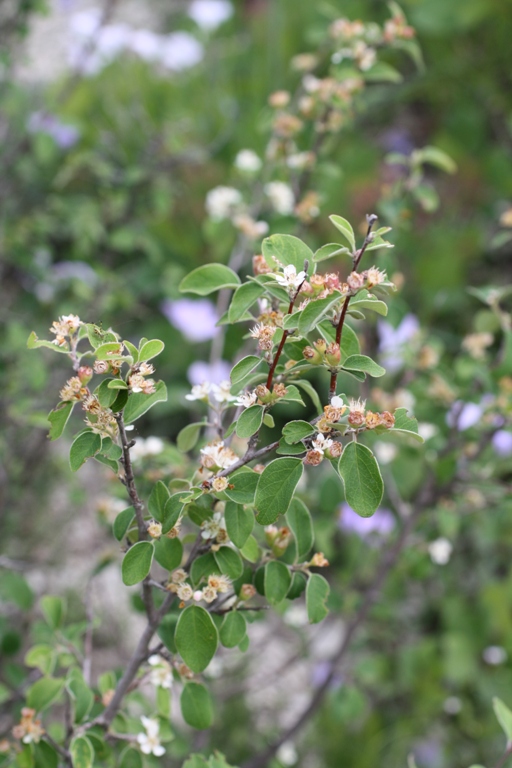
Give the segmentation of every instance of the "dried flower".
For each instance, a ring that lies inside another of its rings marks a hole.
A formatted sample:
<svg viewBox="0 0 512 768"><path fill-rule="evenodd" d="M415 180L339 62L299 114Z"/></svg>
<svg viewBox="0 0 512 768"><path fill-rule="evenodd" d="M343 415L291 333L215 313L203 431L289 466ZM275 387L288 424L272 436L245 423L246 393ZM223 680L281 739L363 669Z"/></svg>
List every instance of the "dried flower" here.
<svg viewBox="0 0 512 768"><path fill-rule="evenodd" d="M174 570L171 576L172 581L176 584L178 584L182 583L186 580L187 576L187 574L185 570L181 568Z"/></svg>
<svg viewBox="0 0 512 768"><path fill-rule="evenodd" d="M94 373L99 374L105 374L109 372L110 368L110 363L105 360L96 360L93 365Z"/></svg>
<svg viewBox="0 0 512 768"><path fill-rule="evenodd" d="M228 482L226 478L224 477L219 477L214 479L212 483L212 487L215 492L219 493L225 490L228 486Z"/></svg>
<svg viewBox="0 0 512 768"><path fill-rule="evenodd" d="M349 412L348 421L351 426L360 426L364 423L365 419L365 409L366 401L358 399L358 400L351 399L349 402Z"/></svg>
<svg viewBox="0 0 512 768"><path fill-rule="evenodd" d="M309 564L310 566L315 567L325 567L329 566L329 562L324 556L322 552L316 552L313 556Z"/></svg>
<svg viewBox="0 0 512 768"><path fill-rule="evenodd" d="M185 602L189 600L193 597L193 590L191 586L187 583L182 583L177 586L176 592L180 600L185 601Z"/></svg>
<svg viewBox="0 0 512 768"><path fill-rule="evenodd" d="M88 391L83 389L81 379L77 376L76 376L69 379L61 390L59 394L61 401L67 402L81 399L82 393Z"/></svg>
<svg viewBox="0 0 512 768"><path fill-rule="evenodd" d="M375 413L369 410L368 410L365 417L366 427L369 429L373 429L381 425L381 419L380 414Z"/></svg>
<svg viewBox="0 0 512 768"><path fill-rule="evenodd" d="M161 537L162 531L162 524L154 520L152 520L147 527L147 531L150 537L157 539Z"/></svg>
<svg viewBox="0 0 512 768"><path fill-rule="evenodd" d="M395 416L388 411L383 411L385 412L380 413L380 421L381 425L389 429L390 428L394 427L395 421Z"/></svg>
<svg viewBox="0 0 512 768"><path fill-rule="evenodd" d="M306 455L305 460L304 458L304 463L309 465L316 466L320 464L323 459L323 452L316 450L309 450Z"/></svg>

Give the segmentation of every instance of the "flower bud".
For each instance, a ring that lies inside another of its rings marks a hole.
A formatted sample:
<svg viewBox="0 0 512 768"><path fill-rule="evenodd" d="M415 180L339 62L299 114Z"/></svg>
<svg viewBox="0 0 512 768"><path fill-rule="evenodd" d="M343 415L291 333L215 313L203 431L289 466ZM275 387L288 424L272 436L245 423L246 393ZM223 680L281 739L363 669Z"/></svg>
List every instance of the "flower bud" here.
<svg viewBox="0 0 512 768"><path fill-rule="evenodd" d="M367 411L365 417L366 427L369 429L373 429L381 425L381 418L380 414L375 413L371 411Z"/></svg>
<svg viewBox="0 0 512 768"><path fill-rule="evenodd" d="M218 493L224 491L228 486L228 482L226 478L224 477L218 477L213 480L212 485L213 490Z"/></svg>
<svg viewBox="0 0 512 768"><path fill-rule="evenodd" d="M94 373L99 374L105 374L109 372L110 368L110 363L105 360L96 360L93 365Z"/></svg>
<svg viewBox="0 0 512 768"><path fill-rule="evenodd" d="M332 342L327 346L325 354L326 361L332 366L338 366L341 361L341 353L340 346L336 342Z"/></svg>
<svg viewBox="0 0 512 768"><path fill-rule="evenodd" d="M278 557L282 556L291 542L292 536L290 529L286 527L283 527L278 530L277 534L274 539L272 547L272 551L275 556Z"/></svg>
<svg viewBox="0 0 512 768"><path fill-rule="evenodd" d="M329 565L329 561L325 558L322 552L316 552L312 558L309 564L312 567L326 567Z"/></svg>
<svg viewBox="0 0 512 768"><path fill-rule="evenodd" d="M147 527L147 531L150 537L157 539L161 536L162 532L162 524L154 520L152 520Z"/></svg>
<svg viewBox="0 0 512 768"><path fill-rule="evenodd" d="M256 588L251 584L247 583L242 585L239 592L239 596L241 600L246 601L252 598L256 593Z"/></svg>
<svg viewBox="0 0 512 768"><path fill-rule="evenodd" d="M318 339L315 343L314 341L314 346L316 349L320 354L324 354L326 350L327 346L327 343L322 339Z"/></svg>
<svg viewBox="0 0 512 768"><path fill-rule="evenodd" d="M272 396L269 389L264 385L260 384L254 390L257 397L261 403L266 404L272 402Z"/></svg>
<svg viewBox="0 0 512 768"><path fill-rule="evenodd" d="M388 429L394 427L395 423L395 416L388 411L383 411L380 415L381 424Z"/></svg>
<svg viewBox="0 0 512 768"><path fill-rule="evenodd" d="M318 365L323 362L322 355L316 350L309 346L306 346L303 350L302 354L305 359L309 362L314 365Z"/></svg>
<svg viewBox="0 0 512 768"><path fill-rule="evenodd" d="M77 372L79 378L81 382L84 386L88 384L92 377L93 373L93 369L88 366L81 366Z"/></svg>

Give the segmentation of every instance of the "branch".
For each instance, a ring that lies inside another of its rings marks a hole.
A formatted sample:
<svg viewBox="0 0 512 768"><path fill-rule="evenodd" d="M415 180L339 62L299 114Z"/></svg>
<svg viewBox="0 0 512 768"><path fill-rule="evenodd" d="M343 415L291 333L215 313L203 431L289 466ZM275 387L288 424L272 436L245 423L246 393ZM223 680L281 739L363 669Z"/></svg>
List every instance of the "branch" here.
<svg viewBox="0 0 512 768"><path fill-rule="evenodd" d="M284 329L282 337L275 356L271 366L269 372L266 384L267 389L270 389L272 385L274 373L277 366L287 338L290 332ZM304 273L306 273L304 278L299 285L291 298L287 313L285 314L289 315L292 313L294 305L304 282L305 282L308 268L309 265L307 259L304 263Z"/></svg>

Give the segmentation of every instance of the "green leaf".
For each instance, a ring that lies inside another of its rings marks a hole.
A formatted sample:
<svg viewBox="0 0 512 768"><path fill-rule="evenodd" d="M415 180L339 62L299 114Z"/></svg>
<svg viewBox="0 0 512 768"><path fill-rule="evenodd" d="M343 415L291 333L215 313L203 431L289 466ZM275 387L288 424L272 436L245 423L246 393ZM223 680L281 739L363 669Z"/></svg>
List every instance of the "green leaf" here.
<svg viewBox="0 0 512 768"><path fill-rule="evenodd" d="M241 359L233 368L230 375L231 383L234 385L241 381L261 363L262 358L253 355L249 355Z"/></svg>
<svg viewBox="0 0 512 768"><path fill-rule="evenodd" d="M196 444L200 434L201 430L204 426L206 422L202 421L189 424L180 431L177 437L177 446L179 450L185 453L193 449Z"/></svg>
<svg viewBox="0 0 512 768"><path fill-rule="evenodd" d="M299 332L303 337L312 331L332 307L341 301L341 294L337 291L332 291L334 292L325 298L309 302L301 313L298 325Z"/></svg>
<svg viewBox="0 0 512 768"><path fill-rule="evenodd" d="M214 711L211 696L208 690L204 685L194 682L188 682L184 685L180 700L180 705L183 718L187 724L196 729L200 730L210 728L213 722Z"/></svg>
<svg viewBox="0 0 512 768"><path fill-rule="evenodd" d="M135 516L135 511L133 507L129 507L118 514L113 524L113 534L117 541L121 542L128 530Z"/></svg>
<svg viewBox="0 0 512 768"><path fill-rule="evenodd" d="M238 419L235 431L238 437L243 438L248 438L255 434L260 428L263 420L264 412L264 408L259 405L252 405L244 410Z"/></svg>
<svg viewBox="0 0 512 768"><path fill-rule="evenodd" d="M91 324L87 324L86 327L87 335L92 347L96 349L103 344L109 342L116 342L116 336L113 332L104 330L98 326Z"/></svg>
<svg viewBox="0 0 512 768"><path fill-rule="evenodd" d="M226 546L222 546L213 554L218 567L222 573L228 576L234 582L243 572L243 564L240 555L233 548Z"/></svg>
<svg viewBox="0 0 512 768"><path fill-rule="evenodd" d="M220 570L212 553L209 552L196 558L193 562L190 571L190 577L195 587L200 583L202 579L207 577L212 574L220 573Z"/></svg>
<svg viewBox="0 0 512 768"><path fill-rule="evenodd" d="M143 768L143 762L141 753L136 749L130 746L128 746L121 754L119 760L119 768Z"/></svg>
<svg viewBox="0 0 512 768"><path fill-rule="evenodd" d="M34 765L38 768L58 768L59 762L59 757L57 752L45 741L41 741L37 744L33 744L34 754Z"/></svg>
<svg viewBox="0 0 512 768"><path fill-rule="evenodd" d="M264 239L262 245L262 253L268 265L273 271L277 271L278 267L277 261L284 266L291 265L295 266L297 272L303 271L305 259L309 262L310 271L313 264L313 253L309 247L302 241L298 238L290 235L280 234L276 234Z"/></svg>
<svg viewBox="0 0 512 768"><path fill-rule="evenodd" d="M110 407L113 413L117 413L123 410L127 403L129 398L129 394L128 390L118 390L115 399ZM142 395L143 397L147 397L146 395ZM133 395L134 398L138 395Z"/></svg>
<svg viewBox="0 0 512 768"><path fill-rule="evenodd" d="M353 253L356 249L355 236L354 231L350 223L345 219L340 216L336 215L332 215L328 217L334 225L342 234L349 244Z"/></svg>
<svg viewBox="0 0 512 768"><path fill-rule="evenodd" d="M302 379L300 380L295 380L296 386L303 390L311 399L319 415L323 414L323 408L320 399L316 390L308 380Z"/></svg>
<svg viewBox="0 0 512 768"><path fill-rule="evenodd" d="M306 603L309 622L313 624L321 621L328 615L328 610L325 603L330 591L329 584L323 576L315 573L310 575L306 589Z"/></svg>
<svg viewBox="0 0 512 768"><path fill-rule="evenodd" d="M37 712L41 712L49 706L59 697L64 685L64 680L48 677L43 677L36 681L27 691L27 706L34 709Z"/></svg>
<svg viewBox="0 0 512 768"><path fill-rule="evenodd" d="M373 377L378 377L383 376L386 372L385 368L379 365L369 357L362 355L351 355L343 362L343 369L349 371L359 371L368 374Z"/></svg>
<svg viewBox="0 0 512 768"><path fill-rule="evenodd" d="M124 418L125 424L130 424L141 416L157 403L167 401L167 390L163 381L159 381L156 385L154 394L135 393L130 395L124 410Z"/></svg>
<svg viewBox="0 0 512 768"><path fill-rule="evenodd" d="M117 341L113 341L102 344L95 350L95 355L98 360L117 361L124 358L121 342Z"/></svg>
<svg viewBox="0 0 512 768"><path fill-rule="evenodd" d="M51 645L43 644L35 644L26 654L24 660L25 666L37 668L45 675L51 676L52 673L55 667L56 657L56 653L54 649Z"/></svg>
<svg viewBox="0 0 512 768"><path fill-rule="evenodd" d="M117 380L112 378L107 378L102 381L100 385L96 388L95 393L102 407L106 408L110 408L117 398L119 393L110 387L110 383Z"/></svg>
<svg viewBox="0 0 512 768"><path fill-rule="evenodd" d="M256 563L259 559L260 549L257 541L254 536L250 535L244 545L240 551L243 558L252 563Z"/></svg>
<svg viewBox="0 0 512 768"><path fill-rule="evenodd" d="M375 250L382 248L391 249L389 248L394 248L394 244L387 241L380 237L375 237L373 241L367 246L366 250L367 252ZM378 289L385 286L387 284L383 283L376 286Z"/></svg>
<svg viewBox="0 0 512 768"><path fill-rule="evenodd" d="M422 163L428 163L451 175L457 171L457 165L449 155L435 146L428 145L417 150L413 153L415 161Z"/></svg>
<svg viewBox="0 0 512 768"><path fill-rule="evenodd" d="M291 574L289 568L282 562L272 560L265 565L264 576L264 589L265 595L271 605L276 605L282 601L286 596L291 584Z"/></svg>
<svg viewBox="0 0 512 768"><path fill-rule="evenodd" d="M377 299L371 299L365 298L359 300L351 301L349 306L350 310L367 309L371 310L382 316L387 316L388 312L388 307L385 302Z"/></svg>
<svg viewBox="0 0 512 768"><path fill-rule="evenodd" d="M1 569L0 586L0 598L4 601L12 603L25 611L30 609L33 603L34 598L33 593L25 578L19 573L8 571Z"/></svg>
<svg viewBox="0 0 512 768"><path fill-rule="evenodd" d="M363 78L369 82L384 82L399 83L404 79L400 72L390 65L382 61L378 61L369 69L363 73Z"/></svg>
<svg viewBox="0 0 512 768"><path fill-rule="evenodd" d="M189 606L181 613L176 627L175 640L177 648L185 663L193 672L198 673L204 671L215 654L219 642L217 629L209 613L203 608L199 606Z"/></svg>
<svg viewBox="0 0 512 768"><path fill-rule="evenodd" d="M254 282L248 282L239 286L234 293L231 302L228 313L228 318L230 323L235 323L243 318L246 312L264 292L263 286Z"/></svg>
<svg viewBox="0 0 512 768"><path fill-rule="evenodd" d="M305 560L313 545L314 541L314 534L312 521L309 511L305 505L301 500L294 497L286 514L287 523L293 534L296 542L297 552L297 561L301 562Z"/></svg>
<svg viewBox="0 0 512 768"><path fill-rule="evenodd" d="M99 434L89 431L85 431L76 437L72 444L70 451L69 463L72 471L77 471L85 462L89 458L95 455L101 450L102 440Z"/></svg>
<svg viewBox="0 0 512 768"><path fill-rule="evenodd" d="M58 439L62 434L72 412L74 404L73 402L64 402L59 404L56 408L49 413L47 418L51 425L48 436L51 441Z"/></svg>
<svg viewBox="0 0 512 768"><path fill-rule="evenodd" d="M275 422L273 417L270 413L266 413L264 416L263 420L263 424L268 427L272 429L275 425Z"/></svg>
<svg viewBox="0 0 512 768"><path fill-rule="evenodd" d="M160 340L157 339L148 341L140 348L139 355L139 362L147 361L159 355L164 350L165 346L164 342Z"/></svg>
<svg viewBox="0 0 512 768"><path fill-rule="evenodd" d="M301 440L310 435L315 434L316 430L309 422L301 420L295 420L287 423L283 428L282 433L285 441L292 444L300 442Z"/></svg>
<svg viewBox="0 0 512 768"><path fill-rule="evenodd" d="M506 736L507 742L507 746L512 744L512 711L506 706L502 700L497 697L493 697L493 706L496 717Z"/></svg>
<svg viewBox="0 0 512 768"><path fill-rule="evenodd" d="M338 463L338 470L344 484L346 501L356 513L363 517L369 517L373 515L382 500L383 492L383 482L378 464L370 449L356 442L351 442L346 446Z"/></svg>
<svg viewBox="0 0 512 768"><path fill-rule="evenodd" d="M50 627L55 630L61 626L64 618L65 610L65 602L63 598L55 596L48 596L50 595L41 597L40 604L41 608L47 622Z"/></svg>
<svg viewBox="0 0 512 768"><path fill-rule="evenodd" d="M323 246L315 252L314 257L315 264L320 262L339 255L347 255L352 256L351 251L346 247L336 243L330 243Z"/></svg>
<svg viewBox="0 0 512 768"><path fill-rule="evenodd" d="M51 349L56 352L69 354L69 349L60 347L54 343L49 341L43 340L39 340L35 332L31 332L31 333L27 341L27 349L34 349L44 347Z"/></svg>
<svg viewBox="0 0 512 768"><path fill-rule="evenodd" d="M166 504L170 497L170 493L166 485L160 480L155 485L152 490L148 500L148 510L150 515L156 520L162 523L164 519L164 513Z"/></svg>
<svg viewBox="0 0 512 768"><path fill-rule="evenodd" d="M301 572L295 572L292 578L292 582L289 590L287 594L287 599L292 600L297 599L304 591L306 587L307 581L306 575Z"/></svg>
<svg viewBox="0 0 512 768"><path fill-rule="evenodd" d="M240 280L237 274L227 266L220 264L209 264L198 267L191 272L180 282L179 289L182 292L194 293L198 295L205 296L224 288L237 288L240 284Z"/></svg>
<svg viewBox="0 0 512 768"><path fill-rule="evenodd" d="M245 544L253 529L255 520L254 515L251 509L246 509L242 504L238 504L232 501L228 501L225 507L225 517L226 529L230 539L237 547L242 548Z"/></svg>
<svg viewBox="0 0 512 768"><path fill-rule="evenodd" d="M124 380L120 379L113 378L108 380L107 385L108 389L115 390L127 390L128 386ZM112 401L113 402L117 396L117 392Z"/></svg>
<svg viewBox="0 0 512 768"><path fill-rule="evenodd" d="M306 452L306 449L303 443L292 444L287 442L282 437L276 450L276 453L281 456L294 456L302 454Z"/></svg>
<svg viewBox="0 0 512 768"><path fill-rule="evenodd" d="M233 501L243 504L253 504L257 486L261 475L248 468L242 468L229 477L229 483L235 487L225 489L226 496Z"/></svg>
<svg viewBox="0 0 512 768"><path fill-rule="evenodd" d="M74 701L75 722L80 723L88 714L94 703L94 695L92 691L85 681L81 672L76 667L70 671L67 683L67 688L73 697Z"/></svg>
<svg viewBox="0 0 512 768"><path fill-rule="evenodd" d="M287 392L284 397L280 398L279 403L284 403L295 402L303 406L306 406L296 386L290 384L286 388Z"/></svg>
<svg viewBox="0 0 512 768"><path fill-rule="evenodd" d="M162 567L169 571L173 571L181 565L183 554L183 546L181 541L177 538L170 539L166 537L161 537L160 539L154 542L155 550L155 559Z"/></svg>
<svg viewBox="0 0 512 768"><path fill-rule="evenodd" d="M413 417L408 416L407 409L408 408L402 407L395 410L394 414L395 420L394 428L412 432L418 434L418 424L417 420Z"/></svg>
<svg viewBox="0 0 512 768"><path fill-rule="evenodd" d="M93 768L95 755L93 747L90 740L85 736L80 736L72 740L70 747L71 759L73 768Z"/></svg>
<svg viewBox="0 0 512 768"><path fill-rule="evenodd" d="M227 648L232 648L237 646L242 641L246 634L246 621L242 613L235 610L228 613L225 617L219 632L220 642Z"/></svg>
<svg viewBox="0 0 512 768"><path fill-rule="evenodd" d="M136 346L129 341L127 340L123 340L123 342L122 342L126 348L129 354L133 359L134 363L137 363L139 360L139 351Z"/></svg>
<svg viewBox="0 0 512 768"><path fill-rule="evenodd" d="M140 582L148 575L150 571L154 553L154 546L152 542L142 541L134 544L126 553L122 562L122 577L123 583L127 586L131 586Z"/></svg>
<svg viewBox="0 0 512 768"><path fill-rule="evenodd" d="M162 533L165 534L169 532L175 525L182 512L184 505L181 499L183 495L182 493L176 493L171 496L166 503L162 523Z"/></svg>
<svg viewBox="0 0 512 768"><path fill-rule="evenodd" d="M256 519L261 525L268 525L274 523L280 515L284 515L287 511L296 487L303 473L302 460L286 457L276 459L268 464L260 475L255 496L255 505L258 512Z"/></svg>

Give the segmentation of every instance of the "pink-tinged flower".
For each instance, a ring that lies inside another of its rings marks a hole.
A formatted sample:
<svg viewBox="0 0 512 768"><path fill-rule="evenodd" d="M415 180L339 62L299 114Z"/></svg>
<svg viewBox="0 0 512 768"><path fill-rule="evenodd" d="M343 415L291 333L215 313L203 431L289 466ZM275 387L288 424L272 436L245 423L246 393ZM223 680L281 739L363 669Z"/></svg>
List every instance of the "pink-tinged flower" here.
<svg viewBox="0 0 512 768"><path fill-rule="evenodd" d="M383 320L378 320L377 327L379 338L379 348L384 364L390 372L398 371L403 365L404 361L404 346L418 334L420 327L418 318L412 314L407 314L403 319L399 325L395 328L388 322Z"/></svg>
<svg viewBox="0 0 512 768"><path fill-rule="evenodd" d="M481 419L483 414L483 410L481 406L475 403L466 403L462 406L461 401L456 401L452 406L446 416L446 422L450 427L455 428L459 431L465 431L478 423Z"/></svg>
<svg viewBox="0 0 512 768"><path fill-rule="evenodd" d="M31 113L28 123L27 128L29 132L34 134L41 133L48 135L53 139L56 145L62 149L70 149L80 139L80 131L74 126L64 123L55 115L41 111Z"/></svg>
<svg viewBox="0 0 512 768"><path fill-rule="evenodd" d="M219 384L223 381L229 379L231 368L226 361L220 360L211 365L202 361L197 361L191 364L187 372L187 377L192 385L199 385L206 381L212 384Z"/></svg>
<svg viewBox="0 0 512 768"><path fill-rule="evenodd" d="M506 457L512 455L512 433L505 430L498 430L493 436L492 441L492 445L496 453L500 456Z"/></svg>
<svg viewBox="0 0 512 768"><path fill-rule="evenodd" d="M183 335L190 342L200 342L209 340L215 337L218 331L216 327L218 317L213 303L207 299L194 300L185 298L177 300L165 300L161 305L161 310L164 315Z"/></svg>
<svg viewBox="0 0 512 768"><path fill-rule="evenodd" d="M385 508L379 508L371 518L362 518L345 502L340 507L338 526L342 531L353 533L364 539L374 534L380 536L384 537L391 533L395 526L395 520L394 516L390 510Z"/></svg>

